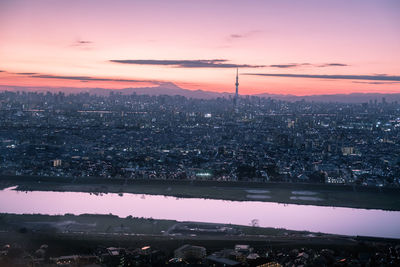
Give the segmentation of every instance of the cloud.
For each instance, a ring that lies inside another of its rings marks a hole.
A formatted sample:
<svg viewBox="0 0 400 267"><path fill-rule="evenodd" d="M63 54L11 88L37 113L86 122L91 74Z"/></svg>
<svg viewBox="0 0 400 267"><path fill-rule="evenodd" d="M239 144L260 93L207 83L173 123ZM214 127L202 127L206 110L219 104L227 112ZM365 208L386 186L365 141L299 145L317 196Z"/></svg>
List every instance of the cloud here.
<svg viewBox="0 0 400 267"><path fill-rule="evenodd" d="M267 67L274 68L295 68L304 66L319 67L341 67L348 66L347 64L339 63L325 63L317 65L318 64L304 63L291 63L287 64L276 64L270 65Z"/></svg>
<svg viewBox="0 0 400 267"><path fill-rule="evenodd" d="M83 82L94 81L102 81L123 82L134 82L132 83L146 82L156 84L162 84L165 82L154 80L146 80L130 79L126 79L106 78L93 77L85 76L69 76L55 75L39 74L37 75L31 75L30 77L36 78L49 79L58 79L71 80L75 80Z"/></svg>
<svg viewBox="0 0 400 267"><path fill-rule="evenodd" d="M0 70L0 72L4 72L6 71Z"/></svg>
<svg viewBox="0 0 400 267"><path fill-rule="evenodd" d="M267 67L276 68L293 68L302 66L311 65L310 63L291 63L289 64L278 64L270 65Z"/></svg>
<svg viewBox="0 0 400 267"><path fill-rule="evenodd" d="M246 36L239 34L232 34L228 37L233 38L235 39L236 38L242 38Z"/></svg>
<svg viewBox="0 0 400 267"><path fill-rule="evenodd" d="M76 43L81 44L90 44L93 42L89 41L79 41Z"/></svg>
<svg viewBox="0 0 400 267"><path fill-rule="evenodd" d="M14 74L21 75L34 75L38 73L24 72L22 73L16 73Z"/></svg>
<svg viewBox="0 0 400 267"><path fill-rule="evenodd" d="M226 63L230 61L223 59L211 59L209 60L110 60L110 62L117 63L125 64L144 65L172 66L179 68L256 68L265 67L265 65L256 65L242 64L238 64Z"/></svg>
<svg viewBox="0 0 400 267"><path fill-rule="evenodd" d="M379 85L380 84L399 84L400 82L367 82L357 81L353 81L352 83L367 84Z"/></svg>
<svg viewBox="0 0 400 267"><path fill-rule="evenodd" d="M79 40L74 42L70 45L73 47L75 47L85 49L89 49L93 43L92 41L84 40Z"/></svg>
<svg viewBox="0 0 400 267"><path fill-rule="evenodd" d="M244 75L262 76L273 77L280 77L301 78L306 78L327 79L339 79L358 80L362 80L383 81L400 81L400 76L378 75L325 75L303 74L279 74L259 73L245 73Z"/></svg>
<svg viewBox="0 0 400 267"><path fill-rule="evenodd" d="M297 67L300 65L294 64L278 64L274 65L269 65L269 67L274 68L290 68Z"/></svg>
<svg viewBox="0 0 400 267"><path fill-rule="evenodd" d="M347 64L341 63L326 63L322 64L300 63L277 64L267 65L261 65L239 64L234 64L225 59L194 60L165 60L147 59L143 60L137 59L123 59L119 60L113 59L115 60L109 60L110 62L123 64L144 65L170 66L178 68L261 68L265 67L274 68L296 68L305 66L316 67L331 67L348 66ZM236 34L232 34L231 37L238 38L245 37L242 35Z"/></svg>
<svg viewBox="0 0 400 267"><path fill-rule="evenodd" d="M349 65L341 63L324 63L326 64L322 64L317 67L344 67L349 66Z"/></svg>
<svg viewBox="0 0 400 267"><path fill-rule="evenodd" d="M252 30L254 31L249 31L242 33L233 33L227 36L226 39L229 42L239 39L241 39L251 37L261 32L262 31L256 30Z"/></svg>

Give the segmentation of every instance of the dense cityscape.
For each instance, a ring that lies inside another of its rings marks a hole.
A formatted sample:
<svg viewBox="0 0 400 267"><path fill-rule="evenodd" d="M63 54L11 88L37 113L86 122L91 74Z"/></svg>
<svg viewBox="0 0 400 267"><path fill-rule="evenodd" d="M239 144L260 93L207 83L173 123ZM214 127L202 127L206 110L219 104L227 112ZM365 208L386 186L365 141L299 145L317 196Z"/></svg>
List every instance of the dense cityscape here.
<svg viewBox="0 0 400 267"><path fill-rule="evenodd" d="M365 251L354 251L308 248L259 248L255 249L248 245L238 244L232 247L209 253L205 247L186 244L169 253L149 246L135 248L113 247L97 247L94 254L71 255L52 257L48 255L49 245L43 244L36 250L30 253L19 247L4 246L0 253L0 263L4 266L214 266L258 266L265 267L300 266L397 266L400 262L400 247L386 244L379 244L376 248Z"/></svg>
<svg viewBox="0 0 400 267"><path fill-rule="evenodd" d="M88 267L175 266L307 267L400 266L400 33L400 0L256 1L209 0L195 1L169 0L59 1L0 0L0 267L51 266Z"/></svg>
<svg viewBox="0 0 400 267"><path fill-rule="evenodd" d="M77 94L25 92L1 92L0 97L0 152L0 174L5 175L32 175L36 176L93 177L139 179L208 180L227 181L255 181L262 182L273 181L354 184L368 186L398 187L400 182L400 106L383 98L360 104L320 103L303 101L291 102L251 96L240 97L236 106L232 98L219 98L210 100L190 99L180 96L169 96L125 95L112 93L108 96L98 96L85 93Z"/></svg>

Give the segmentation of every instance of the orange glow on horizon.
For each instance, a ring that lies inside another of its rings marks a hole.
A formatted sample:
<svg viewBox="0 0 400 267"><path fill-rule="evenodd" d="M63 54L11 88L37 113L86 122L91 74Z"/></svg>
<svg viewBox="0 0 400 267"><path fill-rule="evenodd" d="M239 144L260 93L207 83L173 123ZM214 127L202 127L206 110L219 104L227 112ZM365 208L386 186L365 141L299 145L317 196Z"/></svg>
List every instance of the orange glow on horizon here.
<svg viewBox="0 0 400 267"><path fill-rule="evenodd" d="M369 92L372 93L398 93L400 92L398 83L389 84L385 85L385 90L377 88L375 84L369 84L363 81L339 80L333 83L328 80L300 79L302 83L298 83L299 78L280 78L270 77L268 83L262 78L249 78L244 76L239 78L239 91L241 95L253 95L266 93L269 94L288 94L302 96L302 95L323 94L343 94ZM28 75L24 75L8 74L4 72L0 73L1 85L4 89L8 86L16 86L32 88L41 87L45 90L51 90L51 88L60 88L67 87L76 88L78 93L80 89L93 88L116 89L143 87L155 87L160 86L161 89L167 81L157 81L151 82L145 81L131 82L83 80L47 78L35 78ZM195 83L176 81L171 82L182 89L193 90L200 90L224 93L234 93L234 76L231 76L231 84L219 83ZM119 77L90 77L96 79L112 79L110 80L127 79ZM339 88L347 88L344 90L337 89Z"/></svg>
<svg viewBox="0 0 400 267"><path fill-rule="evenodd" d="M90 88L95 87L111 89L157 86L161 83L173 83L184 89L234 93L235 68L228 64L240 64L239 92L244 95L265 93L302 95L365 92L400 93L400 79L391 81L380 80L334 79L252 76L245 73L328 75L389 75L399 77L400 54L398 50L400 42L398 15L400 11L400 5L395 1L356 0L351 2L312 0L308 3L296 3L261 1L215 1L205 0L198 3L184 3L175 0L150 2L117 0L111 4L106 1L51 1L5 0L0 2L0 79L1 85L35 87L57 87ZM40 75L64 76L68 79L41 78L15 73L34 73ZM141 63L116 63L115 60L139 60ZM222 60L208 66L200 65L210 60ZM80 80L73 77L90 77ZM215 64L227 64L221 67ZM173 65L169 61L177 61Z"/></svg>

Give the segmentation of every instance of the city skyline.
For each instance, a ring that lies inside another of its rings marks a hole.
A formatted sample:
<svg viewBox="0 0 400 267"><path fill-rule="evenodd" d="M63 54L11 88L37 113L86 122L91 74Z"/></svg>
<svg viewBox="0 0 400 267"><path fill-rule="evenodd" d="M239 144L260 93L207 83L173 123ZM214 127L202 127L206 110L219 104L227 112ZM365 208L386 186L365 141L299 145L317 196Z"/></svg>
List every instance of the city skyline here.
<svg viewBox="0 0 400 267"><path fill-rule="evenodd" d="M187 1L177 0L0 0L0 204L0 266L321 266L400 266L400 34L400 0L266 0L260 1L218 0Z"/></svg>
<svg viewBox="0 0 400 267"><path fill-rule="evenodd" d="M3 1L0 5L0 81L0 85L38 87L119 88L157 86L172 83L184 89L234 93L235 89L233 82L236 69L240 68L241 94L258 94L262 93L303 95L322 94L337 94L358 92L371 93L400 93L400 76L398 70L400 36L396 34L400 24L398 17L400 5L397 1L307 1L303 3L264 1L218 1L187 2L173 1L152 1L144 3L137 1L118 1L112 5L106 1Z"/></svg>

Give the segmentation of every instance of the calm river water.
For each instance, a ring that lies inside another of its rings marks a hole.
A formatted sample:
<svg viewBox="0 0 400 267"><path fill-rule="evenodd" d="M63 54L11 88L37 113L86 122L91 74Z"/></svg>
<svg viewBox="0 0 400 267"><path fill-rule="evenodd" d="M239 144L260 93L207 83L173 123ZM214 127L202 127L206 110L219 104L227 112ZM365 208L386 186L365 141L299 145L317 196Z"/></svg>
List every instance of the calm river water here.
<svg viewBox="0 0 400 267"><path fill-rule="evenodd" d="M270 202L250 201L244 202L193 198L179 198L167 196L155 195L127 194L120 195L112 193L99 195L77 192L53 192L39 191L29 192L15 191L11 187L0 191L0 213L14 213L18 214L29 213L47 214L52 215L70 213L77 215L85 213L98 214L107 214L111 213L120 217L132 216L159 219L169 219L181 221L191 221L238 224L248 226L253 219L258 219L260 226L265 227L285 228L292 230L306 230L316 232L350 235L357 235L396 238L400 238L400 211L394 211L372 210L305 205L283 204Z"/></svg>

